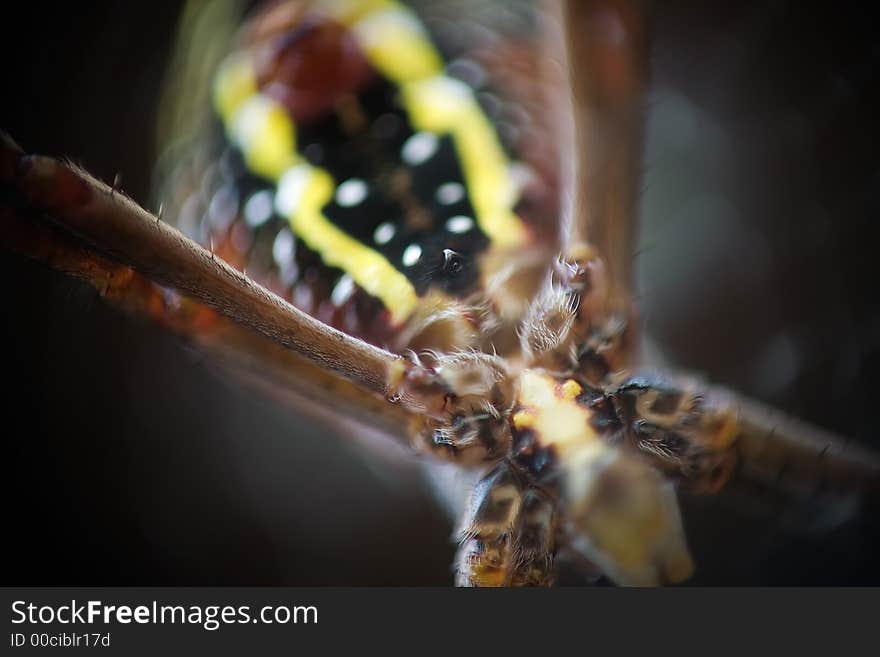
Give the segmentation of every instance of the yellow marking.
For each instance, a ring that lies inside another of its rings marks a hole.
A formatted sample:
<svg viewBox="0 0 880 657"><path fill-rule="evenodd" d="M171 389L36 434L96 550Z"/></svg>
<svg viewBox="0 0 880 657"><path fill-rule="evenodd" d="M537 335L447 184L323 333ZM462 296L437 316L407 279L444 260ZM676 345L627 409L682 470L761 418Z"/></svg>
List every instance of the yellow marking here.
<svg viewBox="0 0 880 657"><path fill-rule="evenodd" d="M465 182L481 229L498 247L509 248L525 244L526 232L521 220L511 211L518 194L495 131L482 111L469 87L443 75L443 61L417 17L407 8L395 0L369 0L361 4L350 0L323 0L323 9L356 33L369 60L384 76L401 85L403 102L415 129L452 136L462 166ZM296 150L296 127L283 107L259 93L251 59L246 53L235 53L225 61L218 73L215 85L215 105L233 142L241 148L246 162L253 171L277 183L286 171L304 165ZM394 324L407 320L419 301L411 283L380 254L347 235L326 218L320 210L333 194L334 181L326 171L310 166L312 177L307 190L287 215L293 229L304 242L319 253L326 264L342 268L367 292L379 298L390 311Z"/></svg>
<svg viewBox="0 0 880 657"><path fill-rule="evenodd" d="M603 449L605 448L590 423L591 415L590 411L573 400L583 390L575 381L567 381L560 386L552 377L535 370L525 370L521 378L518 402L523 408L514 415L513 422L517 429L532 429L536 432L538 441L545 446L555 446L560 454L587 445L595 445Z"/></svg>
<svg viewBox="0 0 880 657"><path fill-rule="evenodd" d="M512 209L517 197L517 189L510 172L510 166L493 128L477 102L471 89L463 83L442 75L422 80L401 85L403 101L414 129L441 134L447 133L452 136L462 167L467 189L481 229L494 243L503 248L515 247L525 243L526 233L522 222Z"/></svg>
<svg viewBox="0 0 880 657"><path fill-rule="evenodd" d="M332 197L336 185L328 171L305 164L296 151L295 125L285 109L276 102L258 92L250 58L237 52L222 65L215 84L215 103L230 138L241 150L248 167L256 173L279 184L279 194L286 197L283 201L284 210L294 232L312 249L319 253L326 264L344 269L362 289L381 300L390 313L392 324L402 323L411 315L418 301L414 288L405 275L394 268L381 254L359 242L337 227L320 211ZM290 172L297 173L294 189L283 190L282 178Z"/></svg>
<svg viewBox="0 0 880 657"><path fill-rule="evenodd" d="M243 102L257 93L257 85L250 57L246 53L240 52L231 55L222 63L216 75L214 87L214 100L215 106L224 124L229 124Z"/></svg>
<svg viewBox="0 0 880 657"><path fill-rule="evenodd" d="M510 171L510 163L504 153L495 131L467 85L443 75L443 61L417 17L400 3L386 0L370 3L370 10L362 12L351 25L372 65L385 76L401 87L403 104L414 128L442 135L451 134L462 165L465 182L481 229L494 243L503 248L520 246L526 242L526 231L519 217L512 211L518 192Z"/></svg>
<svg viewBox="0 0 880 657"><path fill-rule="evenodd" d="M389 395L394 395L405 378L407 371L406 361L401 359L393 362L389 365L388 370L386 387Z"/></svg>
<svg viewBox="0 0 880 657"><path fill-rule="evenodd" d="M321 10L325 12L336 21L345 26L350 27L355 23L367 15L390 6L399 6L392 0L321 0L317 3Z"/></svg>
<svg viewBox="0 0 880 657"><path fill-rule="evenodd" d="M534 413L528 410L520 410L514 414L513 419L514 426L518 429L529 429L535 427L536 418Z"/></svg>
<svg viewBox="0 0 880 657"><path fill-rule="evenodd" d="M390 311L392 324L402 323L411 315L418 301L415 291L406 277L398 271L378 252L365 246L340 229L323 215L321 209L332 197L336 185L329 173L322 169L303 164L299 167L307 167L309 176L296 207L289 217L292 228L309 247L320 254L326 264L340 268L347 272L358 285L370 294L379 298Z"/></svg>
<svg viewBox="0 0 880 657"><path fill-rule="evenodd" d="M443 69L443 62L418 18L408 9L395 2L386 2L367 13L362 14L358 20L350 25L367 57L376 69L386 77L399 84L423 79L439 75Z"/></svg>
<svg viewBox="0 0 880 657"><path fill-rule="evenodd" d="M500 587L504 585L507 575L506 570L502 567L484 564L482 558L479 563L474 566L473 570L470 574L470 578L478 587Z"/></svg>
<svg viewBox="0 0 880 657"><path fill-rule="evenodd" d="M563 399L567 401L572 401L583 392L583 388L575 381L570 379L562 384L561 389Z"/></svg>
<svg viewBox="0 0 880 657"><path fill-rule="evenodd" d="M255 94L240 104L229 125L229 132L232 140L240 146L247 164L252 171L270 180L278 180L284 171L295 165L300 159L296 151L295 142L295 128L286 111L280 104L261 94Z"/></svg>

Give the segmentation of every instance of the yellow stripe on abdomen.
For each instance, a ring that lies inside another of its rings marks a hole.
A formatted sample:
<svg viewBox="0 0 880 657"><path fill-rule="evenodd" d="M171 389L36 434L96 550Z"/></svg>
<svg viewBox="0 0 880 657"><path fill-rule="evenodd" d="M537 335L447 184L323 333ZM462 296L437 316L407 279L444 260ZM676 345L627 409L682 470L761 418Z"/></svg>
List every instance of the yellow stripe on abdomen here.
<svg viewBox="0 0 880 657"><path fill-rule="evenodd" d="M376 251L367 247L328 220L321 211L333 196L335 185L329 173L322 169L303 163L286 171L279 182L278 195L280 208L290 219L291 227L309 248L321 254L323 260L327 265L337 267L347 272L358 285L368 293L381 299L390 312L392 324L400 324L410 316L418 302L415 291L409 280ZM284 207L284 203L291 203L294 207Z"/></svg>
<svg viewBox="0 0 880 657"><path fill-rule="evenodd" d="M493 128L477 102L471 89L464 83L442 75L404 84L402 88L404 102L412 124L418 130L451 134L463 169L463 173L480 228L495 244L503 248L517 247L525 242L526 232L522 222L512 209L516 201L517 191L509 169L510 165Z"/></svg>
<svg viewBox="0 0 880 657"><path fill-rule="evenodd" d="M479 105L470 87L444 75L442 59L418 19L408 8L391 0L383 0L371 11L360 15L349 26L358 35L368 59L378 71L401 87L403 103L411 123L416 130L451 135L462 165L464 178L480 229L499 247L510 248L525 244L526 232L523 222L513 211L518 192L510 172L510 165L494 129Z"/></svg>
<svg viewBox="0 0 880 657"><path fill-rule="evenodd" d="M289 222L293 230L307 246L318 253L326 264L345 270L362 289L381 300L390 313L392 324L398 325L409 319L419 300L410 281L379 253L356 240L334 225L321 210L332 197L335 187L332 176L326 171L305 163L296 150L296 136L295 125L286 110L275 101L258 91L251 62L246 53L235 53L221 67L215 82L215 106L222 119L229 138L241 151L248 166L253 172L277 184L276 205Z"/></svg>
<svg viewBox="0 0 880 657"><path fill-rule="evenodd" d="M464 180L480 228L494 244L506 249L524 244L526 239L525 225L513 211L518 192L510 174L510 165L493 128L468 85L443 75L443 61L416 15L396 0L372 0L363 3L350 0L326 0L316 3L356 34L367 57L378 72L401 87L403 105L415 130L451 136L462 166ZM259 92L251 59L246 51L230 55L218 73L215 85L215 105L231 141L239 147L250 170L278 184L278 194L293 231L329 265L345 270L361 288L381 300L390 313L395 326L409 318L419 302L413 284L382 255L345 233L323 215L322 208L332 197L336 184L328 171L306 164L296 149L296 126L283 106Z"/></svg>

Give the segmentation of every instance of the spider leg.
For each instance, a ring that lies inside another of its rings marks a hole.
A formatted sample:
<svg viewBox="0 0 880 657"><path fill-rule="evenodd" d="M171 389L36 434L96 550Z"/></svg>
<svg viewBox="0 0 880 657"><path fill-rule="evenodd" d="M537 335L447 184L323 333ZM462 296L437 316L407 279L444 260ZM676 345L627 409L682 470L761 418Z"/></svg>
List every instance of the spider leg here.
<svg viewBox="0 0 880 657"><path fill-rule="evenodd" d="M555 501L538 489L530 489L524 492L519 524L516 529L515 550L515 573L512 581L513 585L544 586L552 584L555 578L554 563L556 549L555 536L557 525L557 514Z"/></svg>
<svg viewBox="0 0 880 657"><path fill-rule="evenodd" d="M671 378L667 375L642 374L630 377L610 393L624 427L625 442L661 471L679 481L687 491L699 493L729 492L733 495L774 493L789 500L806 499L832 503L861 494L880 484L880 457L868 450L837 436L729 391L684 377Z"/></svg>
<svg viewBox="0 0 880 657"><path fill-rule="evenodd" d="M690 472L706 492L716 492L727 480L735 464L737 476L798 494L823 489L827 492L855 491L880 483L880 458L875 454L838 436L730 391L715 387L707 387L686 378L679 378L671 385L659 379L633 377L618 388L619 399L630 398L623 411L629 425L642 451L653 452L658 464L664 460ZM676 448L669 449L668 438L685 438ZM733 457L722 466L721 456ZM707 459L711 454L720 458L713 460Z"/></svg>
<svg viewBox="0 0 880 657"><path fill-rule="evenodd" d="M692 490L717 493L729 480L748 481L798 496L861 491L877 483L880 458L822 430L783 416L735 394L687 381L643 389L638 410L628 406L630 373L643 364L636 307L633 302L632 251L635 236L648 71L649 39L647 4L636 0L568 0L561 4L561 24L572 99L573 162L569 163L572 203L563 240L563 253L545 288L534 302L521 328L521 344L528 363L554 372L575 371L592 384L605 389L629 410L625 409L628 443L660 470L684 482ZM648 397L657 394L663 400L703 400L702 407L691 413L680 407L663 419L647 408Z"/></svg>
<svg viewBox="0 0 880 657"><path fill-rule="evenodd" d="M880 487L880 456L874 452L838 436L735 393L728 393L732 407L736 412L741 429L737 445L737 453L739 464L738 478L766 485L799 497L809 497L817 494L841 495Z"/></svg>
<svg viewBox="0 0 880 657"><path fill-rule="evenodd" d="M646 3L635 0L567 0L563 5L565 48L571 93L574 142L573 182L566 257L576 256L581 244L591 243L606 262L609 286L606 311L631 315L633 246L636 232L645 118L645 94L648 82L649 36Z"/></svg>
<svg viewBox="0 0 880 657"><path fill-rule="evenodd" d="M19 216L28 222L48 215L54 231L76 241L79 251L60 267L88 269L87 258L97 254L106 263L118 264L161 286L172 288L210 308L230 320L305 358L322 370L333 372L368 392L402 404L404 408L433 416L445 417L449 386L434 370L333 329L292 306L154 216L118 192L78 168L47 157L26 155L5 135L0 144L0 183L3 193L3 204L11 217ZM13 241L11 228L3 231L4 241ZM105 266L102 277L112 269ZM29 245L35 247L34 234ZM28 247L26 239L18 245Z"/></svg>
<svg viewBox="0 0 880 657"><path fill-rule="evenodd" d="M3 182L11 186L30 207L43 211L91 247L162 285L174 288L244 325L379 394L386 393L389 373L400 358L327 327L260 287L170 226L161 222L131 201L84 172L51 158L15 154L4 148L4 173Z"/></svg>
<svg viewBox="0 0 880 657"><path fill-rule="evenodd" d="M502 462L479 481L472 493L464 515L459 533L460 544L456 559L456 585L470 587L503 586L549 586L554 578L555 537L557 518L555 502L545 493L528 485L510 463Z"/></svg>
<svg viewBox="0 0 880 657"><path fill-rule="evenodd" d="M637 226L637 213L644 131L645 97L648 81L648 42L647 13L642 3L630 0L573 0L561 3L554 29L565 45L559 55L567 63L571 109L568 128L574 144L574 157L559 163L568 184L563 186L563 202L569 205L562 227L562 254L526 316L521 329L521 347L530 364L556 371L579 369L596 385L617 371L630 366L638 354L637 318L633 291L632 252Z"/></svg>
<svg viewBox="0 0 880 657"><path fill-rule="evenodd" d="M606 312L610 290L610 283L605 262L592 247L580 244L568 247L570 257L558 259L543 289L533 302L521 326L520 335L521 348L528 364L557 372L579 371L592 384L598 386L630 366L634 354L635 334L632 316Z"/></svg>
<svg viewBox="0 0 880 657"><path fill-rule="evenodd" d="M577 450L567 458L561 482L561 495L565 508L564 530L569 539L569 549L579 553L595 564L616 583L623 585L650 586L667 583L679 583L692 575L693 565L685 537L678 503L673 486L643 460L625 450L597 443Z"/></svg>
<svg viewBox="0 0 880 657"><path fill-rule="evenodd" d="M320 420L331 420L322 403L328 398L335 401L332 420L336 425L341 417L357 423L359 433L368 427L407 446L411 444L408 429L415 418L400 405L392 405L258 334L242 327L200 303L178 295L152 282L128 267L109 260L86 248L73 237L52 224L22 217L23 210L14 211L9 207L0 203L0 220L3 226L3 244L24 256L39 261L58 271L82 280L96 288L104 299L127 312L149 319L178 334L213 356L212 361L232 369L249 383L260 387L287 405L295 406Z"/></svg>
<svg viewBox="0 0 880 657"><path fill-rule="evenodd" d="M233 360L254 370L252 361L268 361L284 350L298 359L282 356L266 368L284 383L307 396L333 391L336 401L353 401L355 407L378 419L388 407L400 406L401 412L386 412L394 425L393 435L429 437L429 451L464 455L469 463L499 459L510 445L510 430L506 421L514 400L513 381L502 358L477 352L431 354L428 366L415 357L405 358L331 328L289 304L123 196L76 167L45 157L24 155L12 141L4 137L0 160L4 221L3 239L10 247L89 281L111 299L154 317L205 344L210 339L220 355L238 353ZM166 293L159 286L173 289L194 302L188 309L209 309L225 318L223 336L205 331L197 322L204 313L168 313L163 300ZM278 348L273 349L243 332L255 333ZM290 373L282 371L281 365L290 365ZM454 435L465 427L463 436Z"/></svg>

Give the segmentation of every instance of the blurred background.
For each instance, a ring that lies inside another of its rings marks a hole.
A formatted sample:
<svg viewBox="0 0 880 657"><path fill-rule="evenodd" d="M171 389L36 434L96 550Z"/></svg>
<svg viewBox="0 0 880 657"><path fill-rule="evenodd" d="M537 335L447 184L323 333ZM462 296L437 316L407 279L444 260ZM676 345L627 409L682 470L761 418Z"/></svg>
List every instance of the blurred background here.
<svg viewBox="0 0 880 657"><path fill-rule="evenodd" d="M5 510L6 533L3 581L8 585L335 584L450 584L452 525L413 465L382 458L240 386L178 339L103 304L93 290L4 251L0 255L4 319ZM850 438L880 448L874 411L874 367L880 366L880 328L870 227L880 211L879 122L880 46L870 19L856 2L808 5L798 2L668 2L657 8L642 208L644 224L636 259L647 329L671 361ZM28 151L69 156L106 181L121 173L124 191L147 204L155 150L155 115L181 2L101 1L44 7L21 2L7 12L0 125ZM740 507L723 499L685 500L685 521L698 567L697 584L880 584L877 505L866 504L845 524L829 522L821 506L766 511Z"/></svg>

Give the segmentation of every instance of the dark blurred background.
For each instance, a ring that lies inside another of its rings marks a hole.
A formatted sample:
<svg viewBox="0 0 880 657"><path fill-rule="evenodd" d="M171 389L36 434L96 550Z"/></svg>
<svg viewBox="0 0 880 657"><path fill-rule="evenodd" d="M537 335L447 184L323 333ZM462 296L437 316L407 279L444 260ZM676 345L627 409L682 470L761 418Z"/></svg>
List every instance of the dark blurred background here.
<svg viewBox="0 0 880 657"><path fill-rule="evenodd" d="M452 525L412 465L395 465L241 387L175 338L106 306L90 288L0 251L4 322L5 551L3 583L24 585L201 584L449 584ZM871 230L880 206L879 114L880 51L871 17L855 1L808 5L798 2L693 3L658 2L643 203L644 227L637 258L647 328L671 360L857 441L879 446L874 409L874 367L880 365L880 329ZM107 181L120 171L125 192L147 204L155 152L155 114L167 59L171 54L180 2L102 1L86 3L17 3L4 9L3 89L0 123L28 151L68 156ZM685 518L698 566L697 584L880 583L877 509L866 505L844 524L826 523L824 531L801 531L823 520L821 507L762 514L721 501L685 501Z"/></svg>

